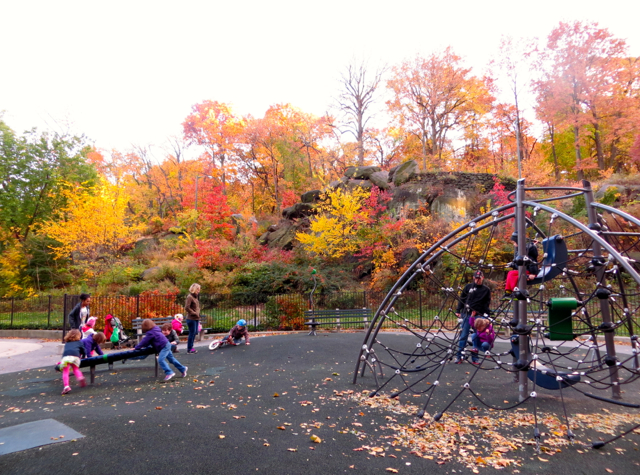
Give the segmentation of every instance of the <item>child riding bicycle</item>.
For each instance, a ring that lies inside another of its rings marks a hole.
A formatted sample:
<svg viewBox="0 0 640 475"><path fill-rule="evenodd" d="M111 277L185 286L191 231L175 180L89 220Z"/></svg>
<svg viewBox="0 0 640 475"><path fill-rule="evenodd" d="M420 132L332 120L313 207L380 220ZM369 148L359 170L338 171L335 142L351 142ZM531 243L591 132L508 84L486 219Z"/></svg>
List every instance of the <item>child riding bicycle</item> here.
<svg viewBox="0 0 640 475"><path fill-rule="evenodd" d="M215 341L210 344L209 348L213 350L217 348L222 345L231 345L235 346L243 344L250 345L250 339L247 327L247 323L244 319L240 319L233 328L232 328L227 336L220 340ZM242 340L244 337L244 343Z"/></svg>

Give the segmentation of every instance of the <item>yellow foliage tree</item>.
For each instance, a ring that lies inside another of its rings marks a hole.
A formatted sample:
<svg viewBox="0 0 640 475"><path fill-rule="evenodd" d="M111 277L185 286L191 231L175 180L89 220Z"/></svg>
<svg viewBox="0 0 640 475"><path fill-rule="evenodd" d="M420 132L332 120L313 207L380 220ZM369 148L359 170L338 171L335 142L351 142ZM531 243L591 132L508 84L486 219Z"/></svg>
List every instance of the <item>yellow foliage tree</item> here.
<svg viewBox="0 0 640 475"><path fill-rule="evenodd" d="M115 255L121 246L133 241L141 226L131 225L126 220L126 211L128 196L124 190L102 178L98 186L91 190L67 188L64 192L69 203L61 212L64 218L58 221L49 223L44 227L43 232L58 242L59 246L52 248L57 257L66 257L75 251L94 259L103 253Z"/></svg>
<svg viewBox="0 0 640 475"><path fill-rule="evenodd" d="M358 250L359 245L356 236L358 225L361 220L361 211L363 200L369 196L369 192L361 188L355 188L352 192L345 192L338 188L325 194L326 201L318 207L319 215L311 219L310 233L298 233L296 237L306 250L322 257L337 259L348 253Z"/></svg>

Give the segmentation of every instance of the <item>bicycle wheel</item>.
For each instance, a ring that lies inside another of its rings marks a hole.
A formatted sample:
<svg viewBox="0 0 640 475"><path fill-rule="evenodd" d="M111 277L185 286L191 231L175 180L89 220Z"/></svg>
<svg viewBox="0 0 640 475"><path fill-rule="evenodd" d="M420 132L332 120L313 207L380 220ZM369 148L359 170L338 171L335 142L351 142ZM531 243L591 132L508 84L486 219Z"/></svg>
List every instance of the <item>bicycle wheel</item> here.
<svg viewBox="0 0 640 475"><path fill-rule="evenodd" d="M220 346L222 342L220 340L216 340L212 342L211 342L209 346L209 349L213 351L214 350L215 350Z"/></svg>

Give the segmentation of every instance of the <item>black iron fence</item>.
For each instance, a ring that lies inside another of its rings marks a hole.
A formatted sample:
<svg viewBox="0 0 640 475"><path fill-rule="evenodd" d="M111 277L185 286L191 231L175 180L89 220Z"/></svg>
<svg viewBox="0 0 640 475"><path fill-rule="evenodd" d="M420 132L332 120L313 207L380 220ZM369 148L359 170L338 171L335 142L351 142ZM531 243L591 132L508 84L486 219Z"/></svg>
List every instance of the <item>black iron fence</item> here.
<svg viewBox="0 0 640 475"><path fill-rule="evenodd" d="M310 308L309 293L276 295L236 293L232 294L200 294L202 326L212 332L226 332L240 319L246 320L251 331L262 330L304 330L304 312ZM65 318L78 301L78 297L66 295L54 297L50 296L22 299L0 299L0 329L63 329ZM97 329L104 328L104 318L108 313L117 316L127 330L131 330L132 319L171 316L184 312L184 295L151 295L134 296L91 296L91 315L98 317ZM394 303L394 319L400 319L425 327L437 316L446 328L455 328L457 321L453 311L456 301L449 297L446 301L440 292L428 292L424 290L404 291ZM368 308L376 312L387 293L363 292L339 292L313 295L313 301L315 310ZM599 313L596 299L588 304L589 313L598 321ZM639 296L633 295L633 302L626 302L633 312L640 304ZM341 326L346 329L363 327L348 323ZM564 295L546 292L544 299ZM584 331L583 325L576 321L575 331ZM494 297L494 305L499 305L498 299ZM629 334L622 328L619 334ZM387 321L386 327L393 326Z"/></svg>

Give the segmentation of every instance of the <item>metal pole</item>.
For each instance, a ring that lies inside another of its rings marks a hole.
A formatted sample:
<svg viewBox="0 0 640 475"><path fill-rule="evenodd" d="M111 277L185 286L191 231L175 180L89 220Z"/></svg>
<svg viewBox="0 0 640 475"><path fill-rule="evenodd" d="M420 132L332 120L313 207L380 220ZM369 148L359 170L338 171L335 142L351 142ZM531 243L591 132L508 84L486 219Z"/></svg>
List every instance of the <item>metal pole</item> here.
<svg viewBox="0 0 640 475"><path fill-rule="evenodd" d="M527 370L530 357L529 352L529 335L525 333L527 322L527 306L526 293L517 298L514 308L518 322L516 329L519 335L519 349L518 366L520 367L519 376L519 400L522 401L528 397L528 383ZM526 254L526 225L523 201L525 200L525 179L519 179L517 183L516 198L516 223L519 263L518 268L519 272L518 287L520 292L526 292L527 286L526 262L522 259Z"/></svg>
<svg viewBox="0 0 640 475"><path fill-rule="evenodd" d="M10 328L13 328L14 310L14 305L15 299L16 298L12 297L11 302L11 311L10 324Z"/></svg>
<svg viewBox="0 0 640 475"><path fill-rule="evenodd" d="M51 310L51 300L52 298L50 294L48 297L48 313L47 322L48 320L47 328L50 328L51 326L50 322Z"/></svg>
<svg viewBox="0 0 640 475"><path fill-rule="evenodd" d="M596 275L599 288L597 294L599 298L599 303L602 316L604 331L605 346L607 353L604 360L605 364L609 367L610 379L612 386L612 399L622 399L619 383L618 372L614 333L612 330L607 331L605 327L611 327L612 323L608 296L611 294L606 287L605 282L605 268L604 264L605 260L602 255L601 244L592 239L591 247L593 252L593 262L596 266ZM589 226L594 232L598 232L599 225L595 208L591 205L594 201L593 196L593 192L589 181L582 180L589 222Z"/></svg>

